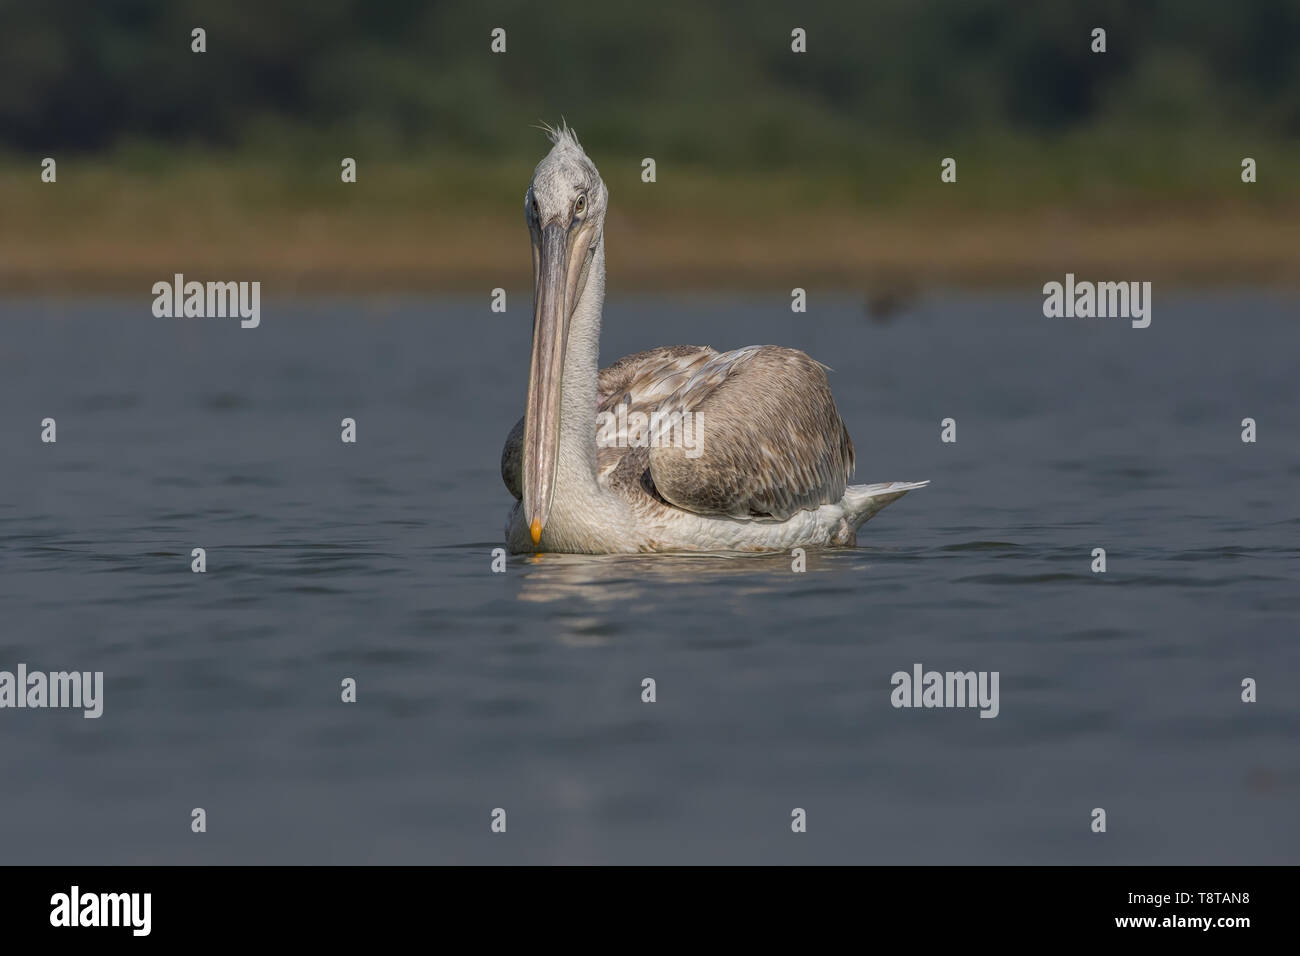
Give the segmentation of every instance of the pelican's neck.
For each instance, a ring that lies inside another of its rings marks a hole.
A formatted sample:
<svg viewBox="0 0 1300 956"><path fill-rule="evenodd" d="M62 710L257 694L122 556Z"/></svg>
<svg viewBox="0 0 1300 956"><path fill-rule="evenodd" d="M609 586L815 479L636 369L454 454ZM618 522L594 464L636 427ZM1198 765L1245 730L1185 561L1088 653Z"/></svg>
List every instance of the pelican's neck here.
<svg viewBox="0 0 1300 956"><path fill-rule="evenodd" d="M595 424L596 418L599 342L605 283L604 235L598 241L588 271L587 279L571 317L563 371L560 428L559 474L557 478L557 493L598 491Z"/></svg>

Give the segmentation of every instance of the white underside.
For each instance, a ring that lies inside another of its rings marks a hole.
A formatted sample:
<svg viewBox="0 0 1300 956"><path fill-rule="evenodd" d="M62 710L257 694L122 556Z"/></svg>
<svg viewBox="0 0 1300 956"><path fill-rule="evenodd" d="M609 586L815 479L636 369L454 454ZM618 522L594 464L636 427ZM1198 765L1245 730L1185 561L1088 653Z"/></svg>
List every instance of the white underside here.
<svg viewBox="0 0 1300 956"><path fill-rule="evenodd" d="M797 513L786 520L699 515L664 506L645 508L623 501L607 489L595 500L587 499L574 508L566 507L559 489L551 522L546 525L540 545L534 546L518 503L511 512L505 533L512 552L636 553L682 551L786 551L798 547L853 546L857 528L886 505L912 490L925 487L929 481L917 482L890 482L849 486L840 502Z"/></svg>

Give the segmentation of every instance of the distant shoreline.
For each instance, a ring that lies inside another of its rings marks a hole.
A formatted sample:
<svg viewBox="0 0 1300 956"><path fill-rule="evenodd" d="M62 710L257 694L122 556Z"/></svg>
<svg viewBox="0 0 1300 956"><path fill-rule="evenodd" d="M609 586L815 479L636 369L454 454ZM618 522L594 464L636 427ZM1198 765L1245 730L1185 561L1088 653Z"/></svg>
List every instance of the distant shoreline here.
<svg viewBox="0 0 1300 956"><path fill-rule="evenodd" d="M610 292L827 288L886 296L917 287L1001 287L1043 283L1068 272L1096 280L1143 280L1192 286L1238 284L1300 286L1300 198L1285 180L1244 186L1232 172L1179 177L1177 188L1149 183L1028 182L992 168L963 167L961 185L926 181L878 185L878 176L746 172L723 178L706 171L661 169L659 183L643 184L630 162L610 165L611 210L606 232ZM236 161L149 170L141 162L61 161L57 183L41 184L37 166L0 165L0 295L147 292L177 272L202 280L259 280L268 296L389 292L488 293L491 289L524 290L531 286L530 254L521 203L530 168L523 164L361 165L358 183L344 185L329 168Z"/></svg>
<svg viewBox="0 0 1300 956"><path fill-rule="evenodd" d="M1185 285L1258 284L1300 286L1300 213L1287 221L1229 215L1183 215L1145 223L1085 223L1067 215L1011 217L930 224L905 220L789 222L759 230L712 222L684 235L664 223L614 224L607 237L610 291L790 289L796 286L889 292L896 287L998 287L1045 281L1068 272L1103 280L1147 280ZM409 221L362 235L326 218L322 221L282 219L187 236L154 237L139 229L113 235L91 228L74 235L23 236L0 232L0 294L40 294L148 291L152 284L179 271L202 280L261 280L270 296L378 292L487 292L493 288L526 289L530 283L530 262L525 227L483 224L467 235L440 221L417 233Z"/></svg>

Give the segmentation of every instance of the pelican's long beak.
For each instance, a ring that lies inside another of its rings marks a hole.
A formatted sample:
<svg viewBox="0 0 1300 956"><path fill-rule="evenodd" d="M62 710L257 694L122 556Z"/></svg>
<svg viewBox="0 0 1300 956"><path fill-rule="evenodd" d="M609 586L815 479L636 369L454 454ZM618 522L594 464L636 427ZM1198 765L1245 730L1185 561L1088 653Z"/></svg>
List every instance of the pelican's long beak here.
<svg viewBox="0 0 1300 956"><path fill-rule="evenodd" d="M558 460L563 367L571 307L567 277L566 232L557 222L542 228L540 246L535 251L535 313L529 383L525 417L522 480L524 514L535 546L539 543L552 506Z"/></svg>

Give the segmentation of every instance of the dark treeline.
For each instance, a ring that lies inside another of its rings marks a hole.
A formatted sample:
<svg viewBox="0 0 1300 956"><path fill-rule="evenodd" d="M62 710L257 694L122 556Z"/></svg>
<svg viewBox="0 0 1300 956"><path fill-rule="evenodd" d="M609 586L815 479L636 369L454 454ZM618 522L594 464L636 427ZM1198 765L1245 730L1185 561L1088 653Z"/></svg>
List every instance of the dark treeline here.
<svg viewBox="0 0 1300 956"><path fill-rule="evenodd" d="M639 4L521 0L311 0L48 0L6 0L0 4L0 149L94 151L149 141L257 149L343 139L393 151L441 149L472 155L535 154L537 144L520 127L564 115L603 150L639 153L648 141L682 159L764 166L812 156L833 165L881 141L938 142L1013 134L1042 139L1096 128L1141 137L1188 129L1284 139L1300 136L1300 2L1291 0L1088 0L1025 2L1002 0L853 0L801 3L655 1ZM790 31L806 28L809 53L792 54ZM1092 28L1107 29L1107 53L1090 52ZM490 31L507 30L506 54L490 53ZM207 32L207 53L190 52L192 28Z"/></svg>

